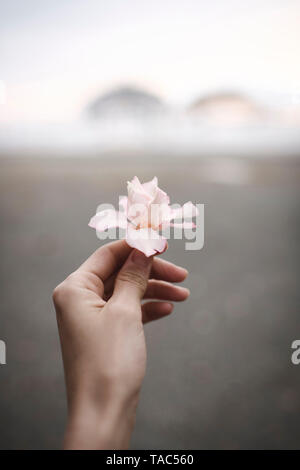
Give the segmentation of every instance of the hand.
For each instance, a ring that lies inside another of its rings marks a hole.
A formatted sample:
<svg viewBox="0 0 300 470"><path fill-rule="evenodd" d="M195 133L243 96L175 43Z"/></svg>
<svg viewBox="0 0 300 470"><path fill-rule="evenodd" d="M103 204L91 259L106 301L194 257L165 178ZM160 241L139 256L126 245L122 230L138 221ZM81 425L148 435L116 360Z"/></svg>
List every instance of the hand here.
<svg viewBox="0 0 300 470"><path fill-rule="evenodd" d="M100 248L73 273L54 290L53 298L56 309L65 373L68 404L68 419L64 442L65 448L123 449L128 447L131 433L134 425L137 403L146 365L146 351L143 324L170 314L173 308L172 303L165 301L183 301L189 296L189 290L171 283L183 281L187 274L186 270L173 264L158 258L148 258L140 252L132 249L123 240L108 244ZM147 302L141 305L141 300L150 298L161 300L157 302Z"/></svg>

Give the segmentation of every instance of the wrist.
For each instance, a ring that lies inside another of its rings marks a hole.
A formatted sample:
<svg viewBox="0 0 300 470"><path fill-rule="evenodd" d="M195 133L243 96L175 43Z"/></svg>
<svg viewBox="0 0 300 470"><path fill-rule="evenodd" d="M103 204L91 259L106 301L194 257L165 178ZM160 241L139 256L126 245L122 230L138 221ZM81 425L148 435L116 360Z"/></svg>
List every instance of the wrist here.
<svg viewBox="0 0 300 470"><path fill-rule="evenodd" d="M65 449L125 449L129 447L130 439L134 426L137 406L138 402L138 393L137 396L125 399L113 394L108 400L102 399L95 400L88 396L84 395L80 397L69 406L68 418L64 442Z"/></svg>

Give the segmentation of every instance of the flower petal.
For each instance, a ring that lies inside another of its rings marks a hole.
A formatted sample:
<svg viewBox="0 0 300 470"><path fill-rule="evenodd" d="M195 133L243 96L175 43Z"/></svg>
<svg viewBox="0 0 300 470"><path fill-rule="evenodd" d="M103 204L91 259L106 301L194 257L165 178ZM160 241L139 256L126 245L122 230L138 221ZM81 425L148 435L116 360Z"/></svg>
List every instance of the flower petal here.
<svg viewBox="0 0 300 470"><path fill-rule="evenodd" d="M152 198L147 192L142 185L139 180L138 177L135 176L132 181L127 183L128 195L128 202L131 204L140 204L140 203L149 205L148 204L151 202Z"/></svg>
<svg viewBox="0 0 300 470"><path fill-rule="evenodd" d="M166 192L165 192L159 188L157 188L156 194L152 202L152 204L161 204L168 205L170 202L169 196L168 196Z"/></svg>
<svg viewBox="0 0 300 470"><path fill-rule="evenodd" d="M136 221L143 217L143 214L148 212L148 207L150 206L152 199L151 197L145 190L136 175L130 183L129 181L127 186L128 190L128 202L127 215L128 219L132 221L136 226L139 223Z"/></svg>
<svg viewBox="0 0 300 470"><path fill-rule="evenodd" d="M194 222L190 222L186 221L188 222L181 222L177 223L171 222L170 221L169 226L174 227L186 229L189 229L196 228L196 224Z"/></svg>
<svg viewBox="0 0 300 470"><path fill-rule="evenodd" d="M127 244L133 248L135 248L142 252L148 257L158 252L160 253L164 251L166 247L167 242L166 238L161 236L155 231L151 229L143 228L145 229L135 230L128 227L126 239Z"/></svg>
<svg viewBox="0 0 300 470"><path fill-rule="evenodd" d="M104 231L110 228L120 227L126 229L127 227L127 219L125 214L111 209L109 209L99 212L93 217L91 219L88 225L93 228L94 228L98 231Z"/></svg>
<svg viewBox="0 0 300 470"><path fill-rule="evenodd" d="M163 222L160 227L162 231L163 230L169 227L181 228L186 229L190 229L195 228L198 226L192 222L171 222L167 221L169 222Z"/></svg>
<svg viewBox="0 0 300 470"><path fill-rule="evenodd" d="M172 209L171 212L171 216L169 220L173 220L179 218L183 219L187 218L191 218L197 216L199 212L196 206L190 201L186 203L181 207L176 209Z"/></svg>
<svg viewBox="0 0 300 470"><path fill-rule="evenodd" d="M142 185L144 189L151 197L153 199L155 198L158 187L158 181L157 177L154 177L153 179L149 181L142 184Z"/></svg>
<svg viewBox="0 0 300 470"><path fill-rule="evenodd" d="M170 220L170 208L168 204L163 203L161 204L151 204L151 205L148 212L149 217L150 225L153 229L158 230L165 220Z"/></svg>

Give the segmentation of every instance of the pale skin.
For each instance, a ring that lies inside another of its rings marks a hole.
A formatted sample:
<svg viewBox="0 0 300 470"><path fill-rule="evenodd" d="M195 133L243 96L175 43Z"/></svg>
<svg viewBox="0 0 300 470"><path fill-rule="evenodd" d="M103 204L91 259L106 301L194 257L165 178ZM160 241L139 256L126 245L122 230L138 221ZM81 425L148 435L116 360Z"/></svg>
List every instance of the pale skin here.
<svg viewBox="0 0 300 470"><path fill-rule="evenodd" d="M173 284L184 281L188 272L183 268L157 257L148 258L140 252L131 248L122 240L105 245L92 254L79 268L54 289L53 298L56 310L65 373L68 407L68 416L64 440L64 449L128 449L135 421L136 412L140 391L146 368L146 348L143 324L169 315L173 309L173 301L184 301L189 295L188 289ZM153 300L144 302L144 298Z"/></svg>

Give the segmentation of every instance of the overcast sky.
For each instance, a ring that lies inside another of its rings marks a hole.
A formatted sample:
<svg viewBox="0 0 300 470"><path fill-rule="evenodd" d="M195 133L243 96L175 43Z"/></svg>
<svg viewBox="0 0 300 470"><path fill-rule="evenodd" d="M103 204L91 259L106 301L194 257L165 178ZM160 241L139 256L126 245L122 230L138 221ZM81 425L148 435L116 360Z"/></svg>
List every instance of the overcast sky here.
<svg viewBox="0 0 300 470"><path fill-rule="evenodd" d="M273 91L288 94L300 93L300 0L97 0L0 0L0 109L0 122L70 119L77 116L88 100L102 91L122 83L133 83L154 91L170 102L176 104L186 103L201 93L218 88L237 88L243 90Z"/></svg>

